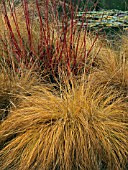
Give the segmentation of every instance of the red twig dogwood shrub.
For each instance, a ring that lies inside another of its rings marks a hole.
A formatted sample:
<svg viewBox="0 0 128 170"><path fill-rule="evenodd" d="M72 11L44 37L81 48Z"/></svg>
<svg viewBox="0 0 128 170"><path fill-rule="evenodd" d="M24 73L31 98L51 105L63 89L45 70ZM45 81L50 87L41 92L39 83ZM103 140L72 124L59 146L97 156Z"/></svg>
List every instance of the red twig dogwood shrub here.
<svg viewBox="0 0 128 170"><path fill-rule="evenodd" d="M86 62L90 55L90 54L94 47L98 37L98 34L96 34L92 42L87 49L88 44L87 40L88 34L87 30L83 28L84 18L81 23L78 30L78 22L80 22L76 20L76 11L73 6L71 2L67 5L65 1L60 3L56 1L44 0L46 1L40 2L36 0L33 2L29 2L26 0L21 1L20 5L16 6L14 2L12 4L10 0L8 2L2 1L2 8L3 14L4 24L6 31L6 36L1 36L1 41L3 48L3 50L6 55L2 56L12 68L12 65L18 72L22 67L23 62L26 68L30 68L34 65L35 69L39 71L44 75L50 75L52 81L53 80L58 79L63 72L68 77L72 75L76 75L84 71L88 72L91 65L86 65ZM63 10L58 14L58 6L61 5ZM88 27L88 24L85 26Z"/></svg>

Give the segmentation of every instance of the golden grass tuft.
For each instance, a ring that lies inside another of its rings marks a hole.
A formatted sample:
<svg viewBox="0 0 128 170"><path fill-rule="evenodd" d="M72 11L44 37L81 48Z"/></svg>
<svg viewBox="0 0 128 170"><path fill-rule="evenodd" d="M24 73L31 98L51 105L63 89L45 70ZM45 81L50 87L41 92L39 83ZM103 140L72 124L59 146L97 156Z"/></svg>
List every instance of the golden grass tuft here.
<svg viewBox="0 0 128 170"><path fill-rule="evenodd" d="M30 70L24 69L21 70L20 73L19 73L14 70L9 68L10 67L2 66L2 63L0 63L0 120L3 120L7 115L11 106L14 107L16 107L18 103L22 100L23 96L31 95L33 86L38 84L39 82L39 77L32 69L32 67Z"/></svg>
<svg viewBox="0 0 128 170"><path fill-rule="evenodd" d="M96 66L93 71L89 76L90 81L92 81L92 86L97 84L97 86L102 85L104 85L112 88L123 93L125 97L128 95L128 55L126 45L128 45L126 38L122 40L126 42L123 44L122 44L121 48L117 49L117 51L111 49L109 45L102 47L96 59L95 64Z"/></svg>
<svg viewBox="0 0 128 170"><path fill-rule="evenodd" d="M82 85L76 86L63 93L62 97L54 95L49 91L44 88L39 88L35 89L35 95L26 97L26 99L21 103L19 107L12 111L8 118L0 125L0 144L1 148L0 153L0 164L1 170L9 169L18 170L24 169L25 170L51 170L49 169L72 170L76 169L87 170L100 169L104 166L109 170L122 170L125 166L128 156L128 145L127 140L128 120L127 113L124 108L124 105L121 98L116 98L118 94L115 94L111 91L106 89L102 90L100 88L96 91L92 93L89 85L84 86L82 82Z"/></svg>
<svg viewBox="0 0 128 170"><path fill-rule="evenodd" d="M128 43L128 37L127 39L128 35L128 32L123 35L122 36L122 40L121 49L121 53L126 56L127 56L127 60L128 58L128 47L127 49Z"/></svg>

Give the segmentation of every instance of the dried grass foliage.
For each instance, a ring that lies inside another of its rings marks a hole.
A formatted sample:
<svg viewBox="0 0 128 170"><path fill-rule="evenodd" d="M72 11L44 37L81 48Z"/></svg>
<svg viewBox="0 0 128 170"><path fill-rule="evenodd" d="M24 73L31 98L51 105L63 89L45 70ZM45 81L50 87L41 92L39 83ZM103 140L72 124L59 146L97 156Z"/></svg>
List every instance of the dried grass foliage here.
<svg viewBox="0 0 128 170"><path fill-rule="evenodd" d="M121 48L117 49L117 51L114 50L109 47L109 46L101 48L101 49L98 55L97 55L95 63L96 67L94 67L94 71L91 72L93 73L89 75L90 82L91 80L93 85L94 82L96 86L97 83L97 86L101 85L101 84L112 88L118 91L121 91L127 98L128 92L128 56L126 47L127 43L125 39L125 43L121 45L123 46Z"/></svg>
<svg viewBox="0 0 128 170"><path fill-rule="evenodd" d="M16 107L20 100L23 100L24 97L28 95L31 95L32 91L32 87L35 85L39 84L39 77L32 69L28 70L22 69L19 73L14 70L9 68L5 65L3 65L3 67L1 62L0 73L0 120L4 119L7 115L7 113L5 117L5 112L8 113L10 109L10 107Z"/></svg>
<svg viewBox="0 0 128 170"><path fill-rule="evenodd" d="M91 89L86 84L86 90L83 90L83 84L73 90L63 93L63 97L57 97L50 92L42 88L38 93L33 96L26 97L26 99L21 103L19 107L12 111L8 119L1 124L0 137L1 146L0 157L0 166L2 169L26 169L24 170L33 169L60 169L64 170L77 169L96 169L100 169L103 163L106 165L107 169L122 169L126 163L128 154L127 133L127 123L128 119L126 111L122 109L124 106L121 97L116 99L117 94L112 94L114 93L107 90L99 92L99 88L95 93L90 93Z"/></svg>

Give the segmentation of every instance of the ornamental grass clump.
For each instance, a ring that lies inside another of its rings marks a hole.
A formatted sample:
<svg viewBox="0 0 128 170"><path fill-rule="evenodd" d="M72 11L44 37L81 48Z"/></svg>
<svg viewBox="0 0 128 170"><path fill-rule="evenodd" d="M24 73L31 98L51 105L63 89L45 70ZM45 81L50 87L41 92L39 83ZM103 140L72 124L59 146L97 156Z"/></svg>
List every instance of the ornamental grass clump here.
<svg viewBox="0 0 128 170"><path fill-rule="evenodd" d="M0 61L0 120L4 120L8 114L10 109L10 107L17 107L17 106L21 100L23 100L25 96L33 94L32 93L32 88L38 84L39 84L39 77L32 69L32 67L30 70L19 67L20 70L18 72L13 69L14 68L9 68L7 63L3 61L4 62Z"/></svg>
<svg viewBox="0 0 128 170"><path fill-rule="evenodd" d="M95 170L103 169L104 168L108 170L123 170L126 164L128 156L127 129L128 130L127 124L128 120L127 113L124 108L124 104L121 98L117 98L118 95L108 89L104 89L99 87L96 91L92 91L89 84L80 83L79 85L72 84L72 88L66 87L60 95L53 95L53 89L35 88L35 95L26 97L26 99L22 102L18 108L12 110L10 115L8 117L0 126L0 164L1 170L9 169L18 170L24 169L25 170L48 170L52 169L69 170L79 169L84 170L92 170L95 166Z"/></svg>
<svg viewBox="0 0 128 170"><path fill-rule="evenodd" d="M89 76L90 81L92 81L92 88L94 83L98 85L96 86L103 85L104 85L113 89L117 91L121 91L125 98L128 94L128 58L127 47L126 49L127 43L126 38L124 39L123 37L123 41L121 41L126 43L122 43L121 47L115 51L115 50L111 48L111 46L107 44L107 45L101 48L99 53L97 56L95 64L96 65L94 70Z"/></svg>

